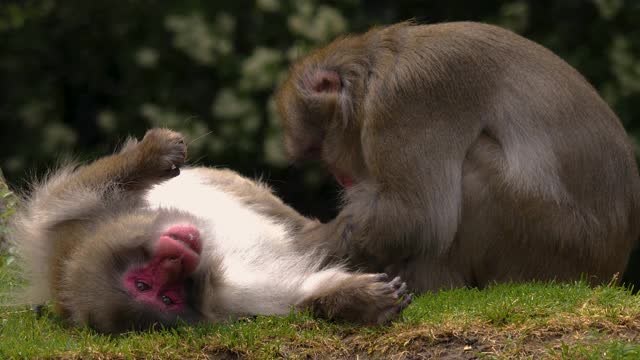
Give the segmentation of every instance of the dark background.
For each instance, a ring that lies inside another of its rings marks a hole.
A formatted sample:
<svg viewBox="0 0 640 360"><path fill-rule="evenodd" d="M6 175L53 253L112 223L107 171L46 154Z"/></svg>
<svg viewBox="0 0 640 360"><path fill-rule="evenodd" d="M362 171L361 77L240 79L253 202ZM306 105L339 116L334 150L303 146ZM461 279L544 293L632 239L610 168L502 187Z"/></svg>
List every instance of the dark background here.
<svg viewBox="0 0 640 360"><path fill-rule="evenodd" d="M413 18L423 23L466 20L483 21L507 27L550 48L584 74L617 113L633 139L640 138L640 2L619 0L512 1L411 1L345 0L339 1L295 0L163 1L146 0L110 1L64 0L0 1L0 166L11 186L22 187L24 182L69 153L78 154L85 160L109 153L128 133L140 137L148 127L168 126L188 135L191 163L229 167L249 176L260 176L273 185L279 195L304 214L329 220L335 213L338 192L332 180L316 165L290 165L283 156L272 95L292 59L344 32L361 32L371 27Z"/></svg>

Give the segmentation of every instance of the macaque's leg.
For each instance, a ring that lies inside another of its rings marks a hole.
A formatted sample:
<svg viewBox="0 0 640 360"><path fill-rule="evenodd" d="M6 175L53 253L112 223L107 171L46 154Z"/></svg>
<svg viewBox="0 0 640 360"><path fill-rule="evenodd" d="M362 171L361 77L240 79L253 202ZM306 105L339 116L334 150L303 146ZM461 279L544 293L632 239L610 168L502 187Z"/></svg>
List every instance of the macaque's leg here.
<svg viewBox="0 0 640 360"><path fill-rule="evenodd" d="M375 166L370 179L365 179L345 191L344 206L335 219L325 224L310 227L301 235L303 246L321 246L340 258L348 257L351 265L368 264L367 271L383 271L383 267L389 264L427 254L443 254L451 247L458 229L462 205L462 167L457 165L462 163L466 155L466 145L479 136L479 130L470 126L468 134L460 134L447 120L433 123L429 122L419 123L414 134L406 134L405 127L389 128L380 133L367 132L362 137L365 154L371 154L370 162L374 160L383 161ZM377 123L394 123L398 119L411 117L412 108L403 109L401 104L397 104L396 118L378 116ZM402 139L408 144L421 144L419 150L390 144L388 138ZM436 118L438 113L425 113L424 118Z"/></svg>
<svg viewBox="0 0 640 360"><path fill-rule="evenodd" d="M303 286L304 298L297 306L302 309L310 308L317 315L328 319L343 320L359 323L372 324L383 324L393 319L405 308L410 304L412 297L407 291L407 285L397 277L389 281L387 274L367 274L349 273L331 268L315 274L306 280Z"/></svg>
<svg viewBox="0 0 640 360"><path fill-rule="evenodd" d="M395 264L385 267L384 271L391 276L396 276L401 278L409 284L409 290L414 291L419 293L427 291L435 291L439 289L456 288L465 286L473 283L469 264L454 262L449 258L445 256L441 257L420 257L400 263Z"/></svg>

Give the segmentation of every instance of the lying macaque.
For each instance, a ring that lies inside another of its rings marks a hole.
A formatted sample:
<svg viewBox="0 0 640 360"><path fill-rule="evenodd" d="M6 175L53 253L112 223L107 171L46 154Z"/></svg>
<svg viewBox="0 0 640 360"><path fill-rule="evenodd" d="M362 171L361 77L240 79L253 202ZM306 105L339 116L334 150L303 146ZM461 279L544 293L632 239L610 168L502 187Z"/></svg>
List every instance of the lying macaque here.
<svg viewBox="0 0 640 360"><path fill-rule="evenodd" d="M294 246L301 229L312 223L279 200L266 185L242 177L232 171L200 167L180 170L185 161L186 147L181 134L165 129L149 130L141 142L129 140L119 153L82 166L69 166L55 171L43 182L34 186L32 194L24 200L12 226L12 240L28 270L30 302L38 303L52 299L55 310L78 325L88 325L102 332L113 333L159 325L171 326L179 322L223 321L249 315L287 314L293 309L310 309L319 316L368 324L385 323L396 317L412 300L400 278L388 279L386 275L347 272L340 265L332 264L321 249L311 248L301 251Z"/></svg>

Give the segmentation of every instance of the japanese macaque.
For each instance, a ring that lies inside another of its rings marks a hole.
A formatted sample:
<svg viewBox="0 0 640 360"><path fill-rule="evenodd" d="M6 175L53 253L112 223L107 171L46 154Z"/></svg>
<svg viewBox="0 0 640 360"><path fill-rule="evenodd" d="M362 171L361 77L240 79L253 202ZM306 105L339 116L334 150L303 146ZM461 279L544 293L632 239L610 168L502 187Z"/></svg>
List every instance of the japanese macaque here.
<svg viewBox="0 0 640 360"><path fill-rule="evenodd" d="M398 24L374 29L362 35L342 37L295 63L276 97L283 124L285 147L293 159L318 156L344 188L342 209L335 219L325 224L314 223L303 229L301 248L321 247L337 258L348 258L352 266L401 276L413 290L422 291L461 286L483 287L493 282L555 279L559 281L587 278L592 283L608 282L625 268L632 245L640 236L640 181L632 147L618 118L579 72L544 47L499 27L476 23L462 22L430 25Z"/></svg>
<svg viewBox="0 0 640 360"><path fill-rule="evenodd" d="M384 323L394 318L412 300L400 278L388 279L385 274L349 273L338 265L330 265L321 249L309 248L302 252L294 247L299 231L312 223L279 200L266 186L243 177L229 170L192 168L180 171L186 157L186 146L181 135L166 129L149 130L141 142L129 140L119 152L83 166L67 167L52 173L47 180L35 186L32 195L26 199L12 227L12 240L29 271L31 301L35 303L51 300L56 310L77 325L88 325L102 332L114 333L158 325L170 326L178 322L222 321L248 315L286 314L292 310L309 308L322 317L364 323Z"/></svg>

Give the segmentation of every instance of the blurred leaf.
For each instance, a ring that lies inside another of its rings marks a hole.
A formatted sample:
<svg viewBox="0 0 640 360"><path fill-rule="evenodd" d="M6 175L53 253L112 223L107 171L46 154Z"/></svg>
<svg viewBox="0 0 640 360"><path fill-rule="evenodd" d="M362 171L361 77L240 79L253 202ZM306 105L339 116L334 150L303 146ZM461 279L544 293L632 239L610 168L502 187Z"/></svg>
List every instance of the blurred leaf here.
<svg viewBox="0 0 640 360"><path fill-rule="evenodd" d="M213 64L217 56L224 55L228 55L233 49L230 38L235 26L235 21L233 17L227 14L222 13L217 15L214 26L210 26L200 14L193 13L188 15L169 15L166 19L165 26L174 33L173 43L175 47L180 49L199 63L205 65L209 65Z"/></svg>
<svg viewBox="0 0 640 360"><path fill-rule="evenodd" d="M297 12L290 16L288 24L292 32L303 36L310 40L318 42L324 42L344 32L347 28L346 20L335 8L323 5L316 6L311 0L300 0L295 3Z"/></svg>
<svg viewBox="0 0 640 360"><path fill-rule="evenodd" d="M282 5L280 0L257 0L256 4L259 9L263 11L270 12L276 12L282 9Z"/></svg>
<svg viewBox="0 0 640 360"><path fill-rule="evenodd" d="M282 52L273 49L262 47L258 47L254 51L242 64L242 77L239 84L241 89L250 90L267 90L274 87L276 78L279 72L284 67Z"/></svg>
<svg viewBox="0 0 640 360"><path fill-rule="evenodd" d="M503 5L500 10L500 18L501 20L499 25L512 30L516 32L521 33L528 27L529 23L528 19L529 13L529 8L528 4L524 1L515 1Z"/></svg>
<svg viewBox="0 0 640 360"><path fill-rule="evenodd" d="M616 16L623 7L625 1L621 0L593 0L603 18L609 20Z"/></svg>

